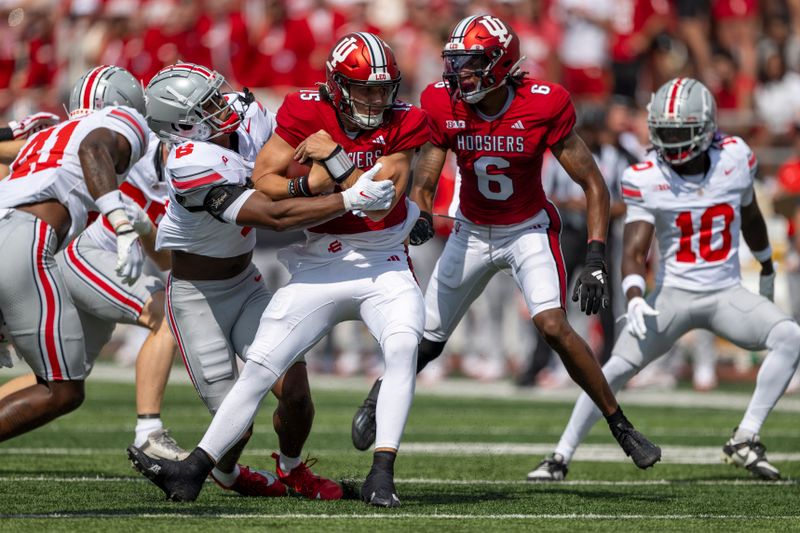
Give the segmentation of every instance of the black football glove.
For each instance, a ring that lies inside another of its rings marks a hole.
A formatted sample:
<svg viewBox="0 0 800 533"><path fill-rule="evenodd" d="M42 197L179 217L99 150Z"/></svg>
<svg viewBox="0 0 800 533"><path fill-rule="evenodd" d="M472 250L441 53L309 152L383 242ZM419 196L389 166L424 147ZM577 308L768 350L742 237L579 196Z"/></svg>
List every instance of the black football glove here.
<svg viewBox="0 0 800 533"><path fill-rule="evenodd" d="M421 211L418 219L412 229L409 235L409 241L411 245L417 246L423 244L434 237L433 221L431 213Z"/></svg>
<svg viewBox="0 0 800 533"><path fill-rule="evenodd" d="M580 298L580 310L588 315L598 313L600 309L609 307L610 303L608 287L608 275L605 263L605 243L598 241L591 241L588 245L586 257L586 264L576 283L572 298L576 303Z"/></svg>

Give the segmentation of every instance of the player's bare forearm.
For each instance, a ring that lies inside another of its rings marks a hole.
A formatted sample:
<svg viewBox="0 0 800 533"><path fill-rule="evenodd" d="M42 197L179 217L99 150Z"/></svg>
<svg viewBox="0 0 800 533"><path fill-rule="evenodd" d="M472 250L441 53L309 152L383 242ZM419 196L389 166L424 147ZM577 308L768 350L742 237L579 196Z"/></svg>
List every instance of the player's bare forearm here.
<svg viewBox="0 0 800 533"><path fill-rule="evenodd" d="M589 240L599 240L605 242L608 230L610 207L610 196L602 175L590 151L583 141L576 133L572 132L563 139L551 147L551 151L572 180L579 184L585 192L587 205L587 231Z"/></svg>
<svg viewBox="0 0 800 533"><path fill-rule="evenodd" d="M0 164L6 165L10 165L14 160L27 140L21 139L19 140L12 140L0 142Z"/></svg>
<svg viewBox="0 0 800 533"><path fill-rule="evenodd" d="M81 143L78 150L79 158L88 190L92 197L96 199L118 188L117 175L125 171L131 157L131 146L125 137L105 128L98 128L90 133Z"/></svg>
<svg viewBox="0 0 800 533"><path fill-rule="evenodd" d="M436 146L430 143L426 143L422 148L420 154L414 167L414 176L410 199L416 203L422 211L432 213L433 209L433 202L440 177L446 158L447 150Z"/></svg>
<svg viewBox="0 0 800 533"><path fill-rule="evenodd" d="M752 202L749 205L741 207L741 214L742 220L741 227L742 235L749 248L754 251L759 251L764 250L770 246L766 222L761 212L756 199L754 195ZM772 260L770 259L761 264L763 269L771 273L773 269Z"/></svg>
<svg viewBox="0 0 800 533"><path fill-rule="evenodd" d="M154 227L151 232L145 235L140 235L139 240L146 254L156 265L161 271L166 271L171 269L171 252L167 250L156 251L155 247L156 235L156 230Z"/></svg>
<svg viewBox="0 0 800 533"><path fill-rule="evenodd" d="M277 201L273 201L263 193L256 191L246 201L239 212L236 221L238 225L255 227L275 231L287 231L308 228L332 219L345 213L344 203L341 195L337 194L307 198L293 198Z"/></svg>
<svg viewBox="0 0 800 533"><path fill-rule="evenodd" d="M648 222L642 221L635 221L625 225L623 237L622 277L624 278L629 275L638 275L644 278L646 275L646 261L655 230L654 226ZM637 296L642 296L642 291L637 287L632 287L627 291L626 295L629 300Z"/></svg>
<svg viewBox="0 0 800 533"><path fill-rule="evenodd" d="M276 133L268 141L260 151L256 159L252 175L255 190L262 192L271 199L276 201L289 198L287 173L294 156L294 148Z"/></svg>

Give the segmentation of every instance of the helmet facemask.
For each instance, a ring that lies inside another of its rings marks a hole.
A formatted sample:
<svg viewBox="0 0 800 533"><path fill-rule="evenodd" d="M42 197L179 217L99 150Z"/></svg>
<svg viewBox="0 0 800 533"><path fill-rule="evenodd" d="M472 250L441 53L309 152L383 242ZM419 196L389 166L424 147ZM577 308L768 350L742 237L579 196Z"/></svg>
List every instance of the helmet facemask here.
<svg viewBox="0 0 800 533"><path fill-rule="evenodd" d="M694 159L709 148L714 138L715 128L707 122L681 122L648 120L651 142L662 159L671 165L676 166L682 165Z"/></svg>
<svg viewBox="0 0 800 533"><path fill-rule="evenodd" d="M493 90L505 84L505 78L498 82L492 72L504 53L499 49L494 49L490 54L483 50L468 51L464 50L445 50L442 54L445 65L443 77L449 92L455 98L461 99L470 104L475 104L482 100L484 96Z"/></svg>
<svg viewBox="0 0 800 533"><path fill-rule="evenodd" d="M399 89L400 78L375 81L362 81L350 79L340 74L336 74L333 81L338 85L341 95L340 111L361 128L368 130L375 129L384 123L386 114L393 106Z"/></svg>
<svg viewBox="0 0 800 533"><path fill-rule="evenodd" d="M222 135L234 133L240 124L249 104L246 100L241 98L221 76L214 80L208 92L195 102L189 101L168 86L166 90L188 107L186 114L175 124L178 128L173 135L168 135L170 142L183 142L187 139L206 141ZM225 94L220 90L226 89Z"/></svg>

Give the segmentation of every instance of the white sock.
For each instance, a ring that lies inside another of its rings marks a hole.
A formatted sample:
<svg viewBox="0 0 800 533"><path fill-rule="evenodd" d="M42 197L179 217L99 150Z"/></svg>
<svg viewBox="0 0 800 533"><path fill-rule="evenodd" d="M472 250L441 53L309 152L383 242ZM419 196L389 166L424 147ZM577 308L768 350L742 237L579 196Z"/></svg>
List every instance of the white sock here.
<svg viewBox="0 0 800 533"><path fill-rule="evenodd" d="M754 432L744 428L738 427L735 432L732 440L736 443L752 440L756 435Z"/></svg>
<svg viewBox="0 0 800 533"><path fill-rule="evenodd" d="M236 464L232 472L228 473L223 472L216 467L214 467L211 473L215 480L225 487L230 487L234 484L240 473L240 469L238 464Z"/></svg>
<svg viewBox="0 0 800 533"><path fill-rule="evenodd" d="M245 364L240 376L226 396L212 420L210 425L198 446L204 451L216 462L244 436L251 426L263 398L280 376L249 359Z"/></svg>
<svg viewBox="0 0 800 533"><path fill-rule="evenodd" d="M376 435L375 448L391 448L397 451L403 433L415 390L417 350L419 339L415 334L405 331L392 334L385 338L382 344L382 349L385 362L385 371L376 406Z"/></svg>
<svg viewBox="0 0 800 533"><path fill-rule="evenodd" d="M584 391L579 396L569 421L554 452L563 456L565 465L570 462L577 448L594 425L602 416L599 409ZM613 355L603 367L603 372L614 394L635 375L638 369L626 360L618 356Z"/></svg>
<svg viewBox="0 0 800 533"><path fill-rule="evenodd" d="M301 463L300 457L291 458L286 456L282 453L280 453L279 458L279 467L282 472L287 474Z"/></svg>
<svg viewBox="0 0 800 533"><path fill-rule="evenodd" d="M135 428L135 435L134 446L140 447L147 441L149 434L163 428L163 423L159 416L159 418L138 418Z"/></svg>
<svg viewBox="0 0 800 533"><path fill-rule="evenodd" d="M739 429L757 434L772 409L783 394L800 362L800 326L794 321L786 320L775 325L769 333L766 340L766 345L769 351L758 373L756 388L743 418L739 425Z"/></svg>

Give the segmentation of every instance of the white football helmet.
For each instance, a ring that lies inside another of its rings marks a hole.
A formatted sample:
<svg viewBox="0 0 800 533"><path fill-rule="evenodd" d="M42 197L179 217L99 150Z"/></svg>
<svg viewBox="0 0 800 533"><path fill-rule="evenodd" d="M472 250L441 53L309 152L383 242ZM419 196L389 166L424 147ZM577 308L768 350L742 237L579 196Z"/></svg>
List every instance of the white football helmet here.
<svg viewBox="0 0 800 533"><path fill-rule="evenodd" d="M141 83L131 74L126 70L118 66L103 65L90 70L81 77L72 88L69 101L69 117L73 118L84 115L111 105L124 105L135 109L144 116L145 112L145 99Z"/></svg>
<svg viewBox="0 0 800 533"><path fill-rule="evenodd" d="M221 74L206 67L189 63L179 63L167 67L158 72L149 83L145 91L146 99L147 118L149 126L163 141L177 143L189 140L205 140L236 131L252 99L249 92L245 89L244 98L236 93L232 95L223 95L221 89L226 88L225 92L231 94L232 90Z"/></svg>
<svg viewBox="0 0 800 533"><path fill-rule="evenodd" d="M691 78L675 78L661 86L652 96L648 109L648 123L651 142L662 159L671 165L676 166L686 163L706 151L711 145L717 129L716 118L716 104L712 94L701 82Z"/></svg>

